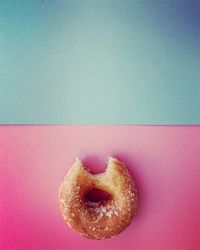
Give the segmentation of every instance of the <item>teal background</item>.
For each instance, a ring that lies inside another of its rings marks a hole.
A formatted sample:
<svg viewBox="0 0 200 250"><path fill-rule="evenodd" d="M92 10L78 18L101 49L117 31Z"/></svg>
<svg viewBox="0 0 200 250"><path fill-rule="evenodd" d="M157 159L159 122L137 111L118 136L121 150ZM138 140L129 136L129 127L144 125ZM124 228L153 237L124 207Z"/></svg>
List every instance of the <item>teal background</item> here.
<svg viewBox="0 0 200 250"><path fill-rule="evenodd" d="M144 1L124 0L119 1L101 0L73 0L69 1L43 0L1 0L0 5L0 123L33 124L172 124L200 124L200 6L199 1L167 1L148 0Z"/></svg>

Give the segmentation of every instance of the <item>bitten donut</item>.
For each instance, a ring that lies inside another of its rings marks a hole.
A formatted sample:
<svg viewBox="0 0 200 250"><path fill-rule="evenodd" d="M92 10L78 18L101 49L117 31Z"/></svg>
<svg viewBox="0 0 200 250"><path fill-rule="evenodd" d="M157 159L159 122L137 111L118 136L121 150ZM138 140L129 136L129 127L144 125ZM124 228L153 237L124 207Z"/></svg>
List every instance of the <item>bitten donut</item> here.
<svg viewBox="0 0 200 250"><path fill-rule="evenodd" d="M104 173L94 175L87 171L79 159L77 159L68 172L60 186L59 193L60 209L63 217L68 226L83 236L92 239L100 240L101 239L109 238L118 234L127 227L136 213L138 206L138 197L135 183L124 163L110 156L107 167ZM96 202L92 202L86 199L86 194L93 189L99 189L109 194L110 198L106 200L101 200Z"/></svg>

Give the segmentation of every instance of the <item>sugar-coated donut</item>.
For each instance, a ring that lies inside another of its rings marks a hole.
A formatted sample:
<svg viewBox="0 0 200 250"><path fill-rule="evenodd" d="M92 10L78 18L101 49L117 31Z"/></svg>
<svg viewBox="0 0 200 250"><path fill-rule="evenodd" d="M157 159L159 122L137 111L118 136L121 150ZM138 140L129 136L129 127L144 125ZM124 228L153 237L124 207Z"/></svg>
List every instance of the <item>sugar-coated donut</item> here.
<svg viewBox="0 0 200 250"><path fill-rule="evenodd" d="M104 173L94 175L87 171L79 159L77 159L68 172L60 186L59 193L60 209L64 219L68 226L83 236L88 238L97 240L102 239L109 238L118 234L128 226L131 220L136 214L138 206L138 197L135 183L124 163L112 157L109 158L107 167ZM111 198L107 200L92 202L85 198L87 192L95 188L110 194Z"/></svg>

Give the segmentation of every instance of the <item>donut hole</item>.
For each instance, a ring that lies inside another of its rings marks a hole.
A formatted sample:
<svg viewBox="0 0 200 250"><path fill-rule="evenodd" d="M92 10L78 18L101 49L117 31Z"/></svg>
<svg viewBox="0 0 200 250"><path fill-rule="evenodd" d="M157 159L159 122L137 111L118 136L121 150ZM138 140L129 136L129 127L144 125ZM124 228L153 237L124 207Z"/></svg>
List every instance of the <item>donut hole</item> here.
<svg viewBox="0 0 200 250"><path fill-rule="evenodd" d="M102 190L95 188L93 188L89 190L85 195L85 201L88 202L96 202L94 203L101 202L105 202L111 199L112 198L111 194L108 193Z"/></svg>

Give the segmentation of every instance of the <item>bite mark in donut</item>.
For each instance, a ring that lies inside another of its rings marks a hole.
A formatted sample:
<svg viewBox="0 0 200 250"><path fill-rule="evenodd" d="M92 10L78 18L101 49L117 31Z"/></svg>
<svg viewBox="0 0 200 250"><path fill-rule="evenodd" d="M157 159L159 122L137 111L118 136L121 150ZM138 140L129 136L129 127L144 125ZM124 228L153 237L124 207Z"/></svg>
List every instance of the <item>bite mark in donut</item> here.
<svg viewBox="0 0 200 250"><path fill-rule="evenodd" d="M124 163L112 157L109 157L107 168L104 173L93 175L85 169L81 161L77 159L68 172L60 186L59 192L60 210L66 223L72 229L85 237L98 240L112 237L123 231L130 223L133 218L136 214L138 207L138 197L135 183ZM91 201L86 198L87 193L93 189L97 189L101 190L109 195L107 199L103 199L95 202Z"/></svg>

